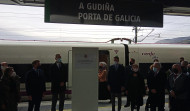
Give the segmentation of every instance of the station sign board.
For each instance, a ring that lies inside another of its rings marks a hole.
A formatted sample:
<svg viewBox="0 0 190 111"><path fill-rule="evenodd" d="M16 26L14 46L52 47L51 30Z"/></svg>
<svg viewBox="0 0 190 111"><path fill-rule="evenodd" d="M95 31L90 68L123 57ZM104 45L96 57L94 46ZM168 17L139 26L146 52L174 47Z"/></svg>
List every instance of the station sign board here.
<svg viewBox="0 0 190 111"><path fill-rule="evenodd" d="M161 3L147 2L138 2L122 0L46 0L45 7L45 22L59 23L80 24L104 25L126 26L132 26L151 27L163 27L163 6Z"/></svg>

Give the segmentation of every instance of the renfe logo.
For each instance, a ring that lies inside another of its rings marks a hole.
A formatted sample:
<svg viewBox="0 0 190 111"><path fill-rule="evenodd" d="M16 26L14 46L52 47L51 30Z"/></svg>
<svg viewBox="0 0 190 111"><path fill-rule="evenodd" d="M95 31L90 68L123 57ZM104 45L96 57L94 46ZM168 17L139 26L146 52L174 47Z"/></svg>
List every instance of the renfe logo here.
<svg viewBox="0 0 190 111"><path fill-rule="evenodd" d="M149 55L150 57L155 56L155 52L154 54L151 50L151 52L143 52L142 55L147 56Z"/></svg>

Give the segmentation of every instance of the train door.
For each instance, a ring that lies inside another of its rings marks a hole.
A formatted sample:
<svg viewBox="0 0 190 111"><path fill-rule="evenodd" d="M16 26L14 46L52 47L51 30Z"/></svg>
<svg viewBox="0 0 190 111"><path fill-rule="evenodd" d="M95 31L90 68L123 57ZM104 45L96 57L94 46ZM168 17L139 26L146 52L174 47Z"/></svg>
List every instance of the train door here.
<svg viewBox="0 0 190 111"><path fill-rule="evenodd" d="M108 50L99 50L99 62L105 62L109 68L110 65L110 54Z"/></svg>
<svg viewBox="0 0 190 111"><path fill-rule="evenodd" d="M124 55L125 59L125 66L128 66L129 64L129 48L127 44L124 44L125 50L125 57Z"/></svg>

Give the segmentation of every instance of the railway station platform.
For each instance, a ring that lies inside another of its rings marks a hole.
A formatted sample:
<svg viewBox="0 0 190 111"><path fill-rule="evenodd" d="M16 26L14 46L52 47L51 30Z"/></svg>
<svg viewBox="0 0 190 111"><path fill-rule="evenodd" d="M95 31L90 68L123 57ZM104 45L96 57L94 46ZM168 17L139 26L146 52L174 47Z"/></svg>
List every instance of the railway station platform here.
<svg viewBox="0 0 190 111"><path fill-rule="evenodd" d="M111 107L112 107L111 103L109 103L109 100L99 100L98 103L98 111L111 111ZM41 105L40 109L41 107L40 111L51 111L51 101L42 101ZM28 102L22 102L20 103L19 103L18 107L18 111L27 111L28 106ZM69 100L65 100L65 104L64 108L65 107L64 111L71 111L71 100L67 99ZM122 107L121 111L129 111L131 110L130 107L125 108L124 106L126 102L126 97L122 97ZM166 95L165 98L165 111L169 111L168 104L168 95ZM145 111L145 104L147 99L147 96L145 96L144 99L144 104L142 107L141 105L140 111ZM117 111L117 98L116 100L116 111ZM57 105L57 110L58 108L58 103Z"/></svg>

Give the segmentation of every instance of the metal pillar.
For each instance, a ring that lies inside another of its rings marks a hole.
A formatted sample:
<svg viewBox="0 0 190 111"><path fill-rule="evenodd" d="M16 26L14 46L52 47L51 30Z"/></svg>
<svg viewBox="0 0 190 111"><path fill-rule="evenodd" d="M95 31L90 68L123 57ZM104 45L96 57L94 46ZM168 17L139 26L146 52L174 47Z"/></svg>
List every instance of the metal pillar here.
<svg viewBox="0 0 190 111"><path fill-rule="evenodd" d="M135 41L133 42L137 43L137 35L138 31L137 33L137 27L135 27Z"/></svg>
<svg viewBox="0 0 190 111"><path fill-rule="evenodd" d="M114 39L113 40L112 38L111 43L114 44Z"/></svg>

